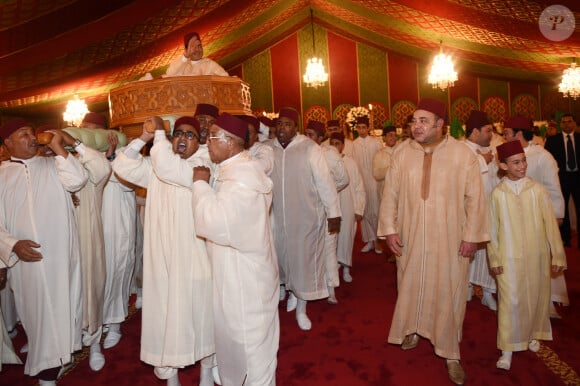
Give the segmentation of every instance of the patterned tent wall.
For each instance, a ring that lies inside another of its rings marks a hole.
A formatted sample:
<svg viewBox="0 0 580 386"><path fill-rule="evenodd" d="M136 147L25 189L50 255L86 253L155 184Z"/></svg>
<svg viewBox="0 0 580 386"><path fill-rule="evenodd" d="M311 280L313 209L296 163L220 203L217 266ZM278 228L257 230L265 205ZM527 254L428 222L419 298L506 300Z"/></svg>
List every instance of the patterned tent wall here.
<svg viewBox="0 0 580 386"><path fill-rule="evenodd" d="M569 111L568 98L564 98L562 94L556 91L548 92L543 96L541 103L541 116L547 120L555 118L557 114Z"/></svg>
<svg viewBox="0 0 580 386"><path fill-rule="evenodd" d="M348 111L344 106L366 106L370 104L384 106L376 123L379 127L388 119L400 127L421 97L433 97L447 103L449 117L460 112L462 123L469 109L476 108L487 112L493 121L502 121L517 113L523 113L536 119L549 119L557 111L569 112L576 105L568 98L564 98L557 91L556 86L516 80L505 80L489 79L459 72L459 79L454 87L446 91L435 90L423 81L428 71L428 64L388 51L384 51L355 40L330 32L323 27L315 24L316 56L321 57L326 70L329 74L329 81L323 86L314 89L305 86L302 81L307 59L313 54L310 24L290 36L242 63L239 73L250 85L252 96L252 110L274 112L285 106L293 106L303 114L313 106L322 106L333 118L344 119Z"/></svg>
<svg viewBox="0 0 580 386"><path fill-rule="evenodd" d="M539 119L539 112L537 100L533 95L525 94L520 94L513 99L512 104L512 109L513 115L519 115L527 117L533 120Z"/></svg>
<svg viewBox="0 0 580 386"><path fill-rule="evenodd" d="M463 124L465 124L471 112L471 111L479 109L476 101L471 98L467 97L460 97L455 100L452 106L452 112L451 116L456 118Z"/></svg>
<svg viewBox="0 0 580 386"><path fill-rule="evenodd" d="M310 107L303 113L303 128L306 128L309 120L318 121L324 123L325 126L331 115L329 110L325 106L315 105Z"/></svg>
<svg viewBox="0 0 580 386"><path fill-rule="evenodd" d="M482 111L485 111L488 115L492 122L505 122L508 117L508 109L505 101L503 98L496 96L486 98L483 103L483 107Z"/></svg>

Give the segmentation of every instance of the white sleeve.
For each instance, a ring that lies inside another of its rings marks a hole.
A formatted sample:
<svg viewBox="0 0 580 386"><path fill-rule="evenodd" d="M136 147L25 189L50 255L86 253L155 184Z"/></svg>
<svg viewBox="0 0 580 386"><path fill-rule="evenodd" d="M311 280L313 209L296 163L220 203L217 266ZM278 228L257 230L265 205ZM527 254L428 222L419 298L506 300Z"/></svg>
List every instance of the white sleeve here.
<svg viewBox="0 0 580 386"><path fill-rule="evenodd" d="M89 177L86 169L82 165L78 158L69 154L69 156L65 158L59 155L54 157L58 176L61 183L66 190L70 192L76 192L83 188L87 182Z"/></svg>

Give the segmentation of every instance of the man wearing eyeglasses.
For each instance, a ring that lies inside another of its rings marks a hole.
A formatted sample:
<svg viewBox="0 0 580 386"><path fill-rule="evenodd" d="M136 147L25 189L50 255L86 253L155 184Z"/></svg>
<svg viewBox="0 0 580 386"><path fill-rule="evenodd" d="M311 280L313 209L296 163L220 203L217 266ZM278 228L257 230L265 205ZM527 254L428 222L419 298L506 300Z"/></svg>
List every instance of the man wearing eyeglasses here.
<svg viewBox="0 0 580 386"><path fill-rule="evenodd" d="M199 122L193 117L186 116L176 120L171 141L167 139L161 118L153 117L146 120L141 136L130 143L117 157L113 166L115 172L124 180L147 189L144 229L141 360L156 367L154 371L158 378L167 380L167 386L179 386L178 369L201 361L200 386L211 386L218 375L215 367L214 326L212 308L212 290L211 267L205 246L205 241L197 236L193 221L191 188L194 166L205 166L213 168L206 151L201 150L199 143ZM152 139L153 143L150 157L141 157L140 150ZM145 129L150 124L155 129L153 134Z"/></svg>
<svg viewBox="0 0 580 386"><path fill-rule="evenodd" d="M209 168L195 167L193 178L193 214L198 235L206 237L208 252L212 262L214 282L214 306L217 360L223 385L275 385L276 358L279 342L278 290L279 281L278 267L270 224L269 212L272 201L272 182L266 175L262 164L243 149L248 129L247 122L224 112L210 129L208 144L209 155L214 163L218 164L216 181L210 187L209 180Z"/></svg>

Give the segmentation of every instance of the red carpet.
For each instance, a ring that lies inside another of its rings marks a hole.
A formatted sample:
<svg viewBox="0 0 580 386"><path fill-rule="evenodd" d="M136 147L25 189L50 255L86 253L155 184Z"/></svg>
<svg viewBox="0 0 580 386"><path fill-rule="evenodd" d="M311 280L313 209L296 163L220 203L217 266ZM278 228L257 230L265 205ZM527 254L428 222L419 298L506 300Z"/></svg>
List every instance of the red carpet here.
<svg viewBox="0 0 580 386"><path fill-rule="evenodd" d="M299 329L292 313L286 313L284 303L280 306L281 338L278 359L277 384L283 386L358 385L365 386L450 385L443 359L435 357L430 343L422 338L418 348L403 352L398 346L390 345L386 341L396 297L395 266L386 262L386 255L364 254L357 253L354 259L353 282L337 288L338 305L332 306L323 301L309 303L308 312L313 323L312 331L304 332ZM558 309L563 320L552 320L554 341L545 343L539 353L523 352L514 354L512 369L508 372L496 369L495 364L500 354L496 347L496 315L481 304L476 296L468 305L461 348L463 366L467 374L467 385L580 385L578 373L580 369L580 305L580 251L576 248L567 248L569 269L566 274L571 306ZM122 327L124 337L116 348L104 351L107 362L104 369L97 373L90 370L87 358L82 359L74 369L58 381L59 386L133 385L165 385L154 376L152 367L139 361L140 312L136 312ZM23 375L23 366L6 365L0 376L0 385L34 385L36 380ZM199 366L195 365L180 371L181 385L197 385L199 380ZM15 339L15 346L19 349L25 341L21 332ZM357 239L354 250L359 251L362 243Z"/></svg>

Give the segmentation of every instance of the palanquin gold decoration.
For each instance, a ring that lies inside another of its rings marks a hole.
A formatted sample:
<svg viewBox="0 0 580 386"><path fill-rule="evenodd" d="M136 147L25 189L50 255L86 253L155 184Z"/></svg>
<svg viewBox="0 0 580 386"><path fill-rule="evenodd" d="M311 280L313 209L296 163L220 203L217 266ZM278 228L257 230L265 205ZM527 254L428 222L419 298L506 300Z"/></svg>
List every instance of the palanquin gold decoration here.
<svg viewBox="0 0 580 386"><path fill-rule="evenodd" d="M198 103L207 103L217 106L220 112L227 112L233 114L251 114L251 100L249 84L237 77L209 76L193 76L171 77L132 82L111 90L109 94L109 102L111 127L118 127L131 138L140 135L142 128L142 124L146 118L154 115L162 117L167 116L174 116L193 115Z"/></svg>

